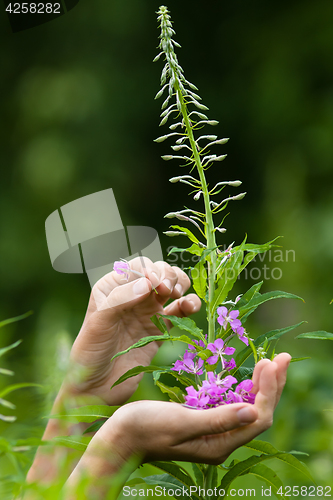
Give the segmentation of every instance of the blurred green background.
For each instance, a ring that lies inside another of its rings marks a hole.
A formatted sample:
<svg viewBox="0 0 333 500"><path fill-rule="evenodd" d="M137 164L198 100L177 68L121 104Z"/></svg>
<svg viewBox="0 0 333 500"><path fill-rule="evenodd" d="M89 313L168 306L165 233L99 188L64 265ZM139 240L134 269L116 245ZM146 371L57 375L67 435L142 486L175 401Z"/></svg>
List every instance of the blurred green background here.
<svg viewBox="0 0 333 500"><path fill-rule="evenodd" d="M153 99L159 88L161 63L151 64L156 52L158 32L155 13L160 3L152 0L83 0L65 16L33 29L12 34L5 16L0 19L1 88L0 281L0 319L5 319L33 309L33 317L1 329L0 347L21 338L24 343L5 358L5 366L16 371L15 380L43 383L45 390L38 393L23 389L10 399L17 404L18 424L0 424L0 433L18 436L39 435L44 424L39 415L47 413L62 376L69 348L80 327L91 290L85 275L59 274L52 269L46 244L44 222L50 213L72 200L112 187L125 225L149 225L159 231L165 257L170 244L184 246L184 240L169 240L161 233L169 228L163 214L189 203L187 187L169 184L168 179L180 173L176 162L163 162L159 157L170 152L169 145L151 142L162 132L158 127L161 102ZM264 278L263 291L279 289L300 295L306 302L282 300L264 305L253 317L249 330L252 336L304 320L309 322L290 334L278 345L278 350L288 350L294 357L309 356L313 359L290 366L288 385L276 414L275 424L265 437L282 450L298 449L310 454L305 460L319 484L330 484L333 467L333 413L323 411L333 407L333 385L332 374L333 345L328 341L294 340L297 333L316 330L333 331L333 282L333 4L331 0L258 1L168 1L181 49L178 53L187 78L198 86L204 103L210 107L209 116L221 122L213 131L232 140L223 148L228 160L210 170L210 180L241 179L248 196L240 202L235 202L226 221L227 232L219 243L241 242L247 232L249 242L262 243L281 235L282 253L267 255L264 262L254 262L252 274L237 283L235 294L245 292L254 282ZM139 398L161 398L147 376L135 396ZM293 471L285 471L286 484L307 484ZM179 352L166 347L162 360L174 361ZM169 258L171 263L186 267L188 263ZM7 382L2 375L0 386Z"/></svg>

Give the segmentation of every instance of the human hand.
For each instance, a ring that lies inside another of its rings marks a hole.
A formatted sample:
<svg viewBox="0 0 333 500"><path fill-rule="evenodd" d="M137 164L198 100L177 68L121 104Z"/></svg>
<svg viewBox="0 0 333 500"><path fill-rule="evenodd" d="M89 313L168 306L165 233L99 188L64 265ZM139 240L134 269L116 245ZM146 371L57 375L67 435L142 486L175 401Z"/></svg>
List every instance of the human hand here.
<svg viewBox="0 0 333 500"><path fill-rule="evenodd" d="M98 477L116 472L134 453L140 455L144 461L161 460L177 460L211 464L219 464L225 461L234 450L253 439L272 425L274 411L279 400L286 381L287 369L291 358L289 354L281 353L272 361L264 359L256 365L253 377L253 391L256 395L255 404L240 403L227 405L207 410L192 410L176 403L149 401L140 401L128 404L118 409L94 436L79 464L72 474L70 482L75 483L83 471Z"/></svg>
<svg viewBox="0 0 333 500"><path fill-rule="evenodd" d="M191 284L187 275L179 267L172 267L164 262L151 262L148 258L140 257L128 262L131 269L146 276L140 279L136 273L130 272L128 281L114 271L108 274L96 283L91 294L87 312L84 322L71 350L71 360L74 366L84 366L86 373L82 381L68 380L72 392L97 396L110 405L121 405L135 392L142 375L132 377L110 391L112 384L129 369L139 365L148 366L158 349L158 342L153 342L144 347L130 351L110 362L113 355L131 346L143 337L161 334L150 319L155 313L174 315L181 317L190 315L200 309L201 301L194 293L182 297ZM174 299L172 303L164 307L168 299Z"/></svg>

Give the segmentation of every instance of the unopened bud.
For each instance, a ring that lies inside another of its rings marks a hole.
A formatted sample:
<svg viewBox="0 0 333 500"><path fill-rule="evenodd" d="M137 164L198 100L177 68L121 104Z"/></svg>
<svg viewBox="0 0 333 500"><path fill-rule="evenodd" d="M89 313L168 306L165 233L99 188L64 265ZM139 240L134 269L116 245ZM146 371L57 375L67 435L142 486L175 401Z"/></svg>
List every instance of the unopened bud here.
<svg viewBox="0 0 333 500"><path fill-rule="evenodd" d="M219 231L220 233L224 233L228 230L226 228L222 228L216 227L215 230Z"/></svg>
<svg viewBox="0 0 333 500"><path fill-rule="evenodd" d="M180 235L186 235L184 236L188 235L184 232L174 231L167 231L162 234L164 234L168 236L172 237Z"/></svg>
<svg viewBox="0 0 333 500"><path fill-rule="evenodd" d="M212 159L211 161L222 161L226 158L227 154L223 155L217 156L213 158Z"/></svg>
<svg viewBox="0 0 333 500"><path fill-rule="evenodd" d="M166 161L172 160L173 158L173 156L171 155L165 155L161 156L162 159Z"/></svg>
<svg viewBox="0 0 333 500"><path fill-rule="evenodd" d="M198 201L201 195L202 191L200 191L194 195L193 199L197 201L197 199Z"/></svg>
<svg viewBox="0 0 333 500"><path fill-rule="evenodd" d="M229 138L221 138L223 139L216 140L216 144L222 145L227 143L229 140Z"/></svg>
<svg viewBox="0 0 333 500"><path fill-rule="evenodd" d="M231 197L232 200L237 201L243 199L247 193L245 192L243 193L241 193L238 195Z"/></svg>
<svg viewBox="0 0 333 500"><path fill-rule="evenodd" d="M161 136L155 139L154 138L154 142L159 143L165 141L167 139L167 135L163 135L165 136Z"/></svg>

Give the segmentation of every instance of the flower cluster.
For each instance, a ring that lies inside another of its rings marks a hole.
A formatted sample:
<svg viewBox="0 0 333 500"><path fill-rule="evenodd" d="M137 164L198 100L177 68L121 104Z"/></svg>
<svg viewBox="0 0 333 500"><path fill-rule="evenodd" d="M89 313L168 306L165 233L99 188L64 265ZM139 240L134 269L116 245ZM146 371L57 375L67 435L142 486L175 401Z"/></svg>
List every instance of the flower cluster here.
<svg viewBox="0 0 333 500"><path fill-rule="evenodd" d="M251 380L245 380L238 384L234 391L230 388L237 383L236 378L231 376L230 375L221 379L218 374L217 376L212 372L208 372L208 380L203 381L202 384L197 391L191 386L186 388L187 395L185 397L186 405L199 409L207 409L216 407L222 405L243 402L254 404L255 399L255 395L250 392L253 387L253 384Z"/></svg>
<svg viewBox="0 0 333 500"><path fill-rule="evenodd" d="M227 339L217 338L214 342L206 344L203 340L194 340L193 345L189 345L182 359L176 361L171 369L179 373L184 372L195 375L198 386L198 391L192 386L186 387L187 395L184 396L187 405L199 409L206 409L232 403L245 402L253 404L255 399L255 395L251 393L253 386L252 381L247 379L238 384L234 390L231 388L237 383L237 379L227 373L236 368L236 361L232 358L226 359L226 356L230 356L234 354L235 348L227 345L228 340L237 335L240 340L241 340L248 346L249 340L240 320L238 318L239 314L238 310L228 310L224 305L217 309L218 318L216 319L223 329L227 331L229 324L233 332ZM200 381L199 376L204 373L205 366L204 366L206 360L207 365L217 365L220 361L222 366L222 370L220 374L216 375L213 371L206 371L206 380ZM204 356L201 358L200 351L207 355L208 350L212 355L207 357L204 362ZM231 303L235 305L239 298L237 298L235 303Z"/></svg>

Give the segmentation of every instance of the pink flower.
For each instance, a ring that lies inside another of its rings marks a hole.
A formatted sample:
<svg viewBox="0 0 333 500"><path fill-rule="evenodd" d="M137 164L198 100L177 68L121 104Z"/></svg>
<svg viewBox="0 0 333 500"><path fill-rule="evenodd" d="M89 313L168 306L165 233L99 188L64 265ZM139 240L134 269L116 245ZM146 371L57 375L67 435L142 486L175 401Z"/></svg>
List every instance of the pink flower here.
<svg viewBox="0 0 333 500"><path fill-rule="evenodd" d="M123 274L128 281L130 270L131 272L129 264L125 261L115 261L114 263L113 270L118 274Z"/></svg>

